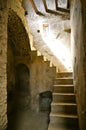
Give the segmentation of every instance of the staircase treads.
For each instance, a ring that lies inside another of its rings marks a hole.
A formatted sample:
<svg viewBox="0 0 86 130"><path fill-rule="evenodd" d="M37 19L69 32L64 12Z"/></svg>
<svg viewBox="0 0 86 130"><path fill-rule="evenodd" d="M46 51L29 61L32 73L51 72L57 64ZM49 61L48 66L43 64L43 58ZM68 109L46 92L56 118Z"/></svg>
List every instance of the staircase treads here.
<svg viewBox="0 0 86 130"><path fill-rule="evenodd" d="M71 103L69 102L74 103L75 101L75 94L71 93L52 93L53 98L53 102L58 102L56 103L61 102L62 102Z"/></svg>
<svg viewBox="0 0 86 130"><path fill-rule="evenodd" d="M72 77L73 73L72 75L72 72L60 72L56 74L56 77L60 78L67 77Z"/></svg>
<svg viewBox="0 0 86 130"><path fill-rule="evenodd" d="M63 114L55 114L51 113L50 116L50 123L57 123L58 125L62 125L62 124L70 126L75 125L74 126L74 127L77 126L78 122L78 116L77 115ZM71 128L72 127L70 127L70 128Z"/></svg>
<svg viewBox="0 0 86 130"><path fill-rule="evenodd" d="M50 117L50 123L58 123L60 126L60 124L71 125L77 125L78 123L78 116L77 115L73 115L61 114L52 114L51 112Z"/></svg>
<svg viewBox="0 0 86 130"><path fill-rule="evenodd" d="M49 130L79 130L78 126L76 126L76 127L72 125L71 127L68 125L61 124L61 125L57 123L50 123L48 129Z"/></svg>
<svg viewBox="0 0 86 130"><path fill-rule="evenodd" d="M59 105L72 106L76 106L76 103L66 103L62 102L64 103L51 103L51 105Z"/></svg>
<svg viewBox="0 0 86 130"><path fill-rule="evenodd" d="M50 64L50 61L44 61L44 63L48 68Z"/></svg>
<svg viewBox="0 0 86 130"><path fill-rule="evenodd" d="M61 114L59 113L64 114L64 113L67 114L72 114L76 115L77 113L77 105L74 103L52 103L51 105L51 109L52 113L57 113Z"/></svg>
<svg viewBox="0 0 86 130"><path fill-rule="evenodd" d="M61 84L57 85L59 84L55 85L52 86L56 87L74 87L74 85L68 84L70 85L66 84L68 85L64 84L60 85Z"/></svg>
<svg viewBox="0 0 86 130"><path fill-rule="evenodd" d="M63 95L69 96L70 95L75 96L75 94L73 93L51 93L54 95L58 95L65 96Z"/></svg>
<svg viewBox="0 0 86 130"><path fill-rule="evenodd" d="M77 107L76 100L74 92L74 87L73 83L72 72L65 72L60 73L57 73L56 77L54 81L53 90L52 97L53 99L51 105L50 122L48 129L49 130L79 130L78 125ZM53 124L55 125L52 125Z"/></svg>
<svg viewBox="0 0 86 130"><path fill-rule="evenodd" d="M58 84L62 85L66 85L64 84L68 85L69 83L69 85L73 84L73 78L55 78L54 83L56 85L60 85Z"/></svg>
<svg viewBox="0 0 86 130"><path fill-rule="evenodd" d="M51 113L50 116L51 117L57 117L68 118L77 119L79 117L77 115L73 115L65 114L55 114Z"/></svg>
<svg viewBox="0 0 86 130"><path fill-rule="evenodd" d="M72 85L53 85L53 91L56 92L62 92L67 93L65 92L70 93L74 93L74 86Z"/></svg>
<svg viewBox="0 0 86 130"><path fill-rule="evenodd" d="M37 51L31 51L31 60L35 60L37 56Z"/></svg>
<svg viewBox="0 0 86 130"><path fill-rule="evenodd" d="M36 60L40 62L44 62L43 57L44 56L37 56Z"/></svg>

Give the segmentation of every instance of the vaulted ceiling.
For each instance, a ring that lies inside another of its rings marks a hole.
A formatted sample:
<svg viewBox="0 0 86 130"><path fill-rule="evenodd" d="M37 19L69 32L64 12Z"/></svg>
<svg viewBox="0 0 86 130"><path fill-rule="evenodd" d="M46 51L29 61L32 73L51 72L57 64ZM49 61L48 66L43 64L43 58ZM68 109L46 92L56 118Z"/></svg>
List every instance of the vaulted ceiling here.
<svg viewBox="0 0 86 130"><path fill-rule="evenodd" d="M30 49L30 42L28 36L28 35L23 24L21 20L18 16L13 10L9 9L8 22L8 41L12 49L15 56L25 56L29 55Z"/></svg>
<svg viewBox="0 0 86 130"><path fill-rule="evenodd" d="M61 12L70 12L69 7L69 0L64 1L64 2L66 6L65 7L61 7L59 3L63 1L60 0L53 0L54 1L55 9L55 11L53 8L53 10L49 8L48 4L49 6L48 2L49 4L49 0L41 0L45 10L47 13L55 14L59 14ZM36 14L41 15L42 15L42 14L36 5L35 0L30 0L30 2ZM60 11L60 12L59 13L59 11ZM51 1L52 1L52 0L51 0Z"/></svg>

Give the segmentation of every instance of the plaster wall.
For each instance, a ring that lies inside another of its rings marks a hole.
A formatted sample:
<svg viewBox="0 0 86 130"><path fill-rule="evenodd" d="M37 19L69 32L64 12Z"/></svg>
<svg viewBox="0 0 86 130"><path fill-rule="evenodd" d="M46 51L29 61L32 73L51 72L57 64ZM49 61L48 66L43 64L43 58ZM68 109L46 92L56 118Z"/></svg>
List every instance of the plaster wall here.
<svg viewBox="0 0 86 130"><path fill-rule="evenodd" d="M82 0L81 1L79 0L74 0L73 3L73 4L71 12L71 29L72 27L71 36L71 45L72 59L74 74L74 79L75 91L78 108L79 121L80 129L81 130L85 130L86 128L86 98L85 94L86 95L85 78L85 59L86 61L85 52L86 48L85 47L86 36L84 35L86 35L85 31L86 33L85 27L86 29L86 17L85 13L86 5L85 3L86 1Z"/></svg>
<svg viewBox="0 0 86 130"><path fill-rule="evenodd" d="M37 57L37 59L32 62L30 68L30 82L31 98L31 108L34 110L39 111L39 103L40 93L49 91L52 92L53 90L53 84L56 72L56 68L54 67L49 67L49 62L45 62L41 59L39 58L41 57Z"/></svg>
<svg viewBox="0 0 86 130"><path fill-rule="evenodd" d="M56 66L57 66L59 72L60 71L72 71L71 65L70 50L70 34L71 30L70 23L70 17L68 13L62 13L60 16L59 14L57 15L50 13L48 13L46 12L42 1L38 0L34 1L36 6L40 13L39 15L35 13L35 12L29 0L23 0L23 7L27 12L26 18L28 22L30 29L31 33L33 36L33 47L34 47L43 55ZM47 0L47 3L48 9L55 10L55 1L51 1ZM48 27L47 31L43 32L43 24L45 24L47 23L49 27ZM59 53L62 52L62 55ZM68 52L68 54L65 53ZM62 0L61 3L62 5ZM67 67L66 65L67 62Z"/></svg>

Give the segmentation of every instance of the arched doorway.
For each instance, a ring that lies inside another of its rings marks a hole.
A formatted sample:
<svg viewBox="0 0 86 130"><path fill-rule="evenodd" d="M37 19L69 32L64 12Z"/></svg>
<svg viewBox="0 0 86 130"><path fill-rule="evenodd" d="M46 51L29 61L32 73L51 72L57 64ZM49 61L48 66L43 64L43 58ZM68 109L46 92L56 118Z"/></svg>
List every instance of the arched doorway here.
<svg viewBox="0 0 86 130"><path fill-rule="evenodd" d="M22 20L21 19L17 14L17 13L10 9L9 8L8 17L8 29L7 27L8 34L7 51L7 107L8 123L8 129L10 129L9 127L12 127L13 129L13 122L15 122L17 122L11 119L14 113L15 116L15 111L18 109L29 109L30 105L30 96L29 81L30 73L28 68L25 64L26 64L26 60L29 59L27 64L28 64L29 67L30 61L30 43L28 35ZM21 63L23 64L18 64ZM21 81L22 83L19 82ZM23 93L24 91L24 95ZM15 123L14 124L15 127Z"/></svg>
<svg viewBox="0 0 86 130"><path fill-rule="evenodd" d="M30 89L29 82L30 74L29 70L26 65L22 64L18 64L16 67L16 74L15 72L16 82L15 91L16 93L15 98L16 96L15 105L17 109L19 109L23 110L21 109L25 110L30 108Z"/></svg>

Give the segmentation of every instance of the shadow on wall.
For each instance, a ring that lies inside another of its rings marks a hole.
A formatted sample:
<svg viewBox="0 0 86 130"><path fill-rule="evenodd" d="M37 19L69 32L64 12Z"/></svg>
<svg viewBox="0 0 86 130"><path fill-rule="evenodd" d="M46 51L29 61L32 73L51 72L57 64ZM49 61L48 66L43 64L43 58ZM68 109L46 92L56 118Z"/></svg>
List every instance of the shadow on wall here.
<svg viewBox="0 0 86 130"><path fill-rule="evenodd" d="M15 77L16 81L15 92L16 97L15 95L15 105L16 109L18 109L25 110L30 108L30 89L29 82L30 74L29 70L26 65L22 64L18 64L16 67L16 73Z"/></svg>
<svg viewBox="0 0 86 130"><path fill-rule="evenodd" d="M50 113L51 109L52 96L52 92L48 91L46 91L39 94L39 109L40 111Z"/></svg>

